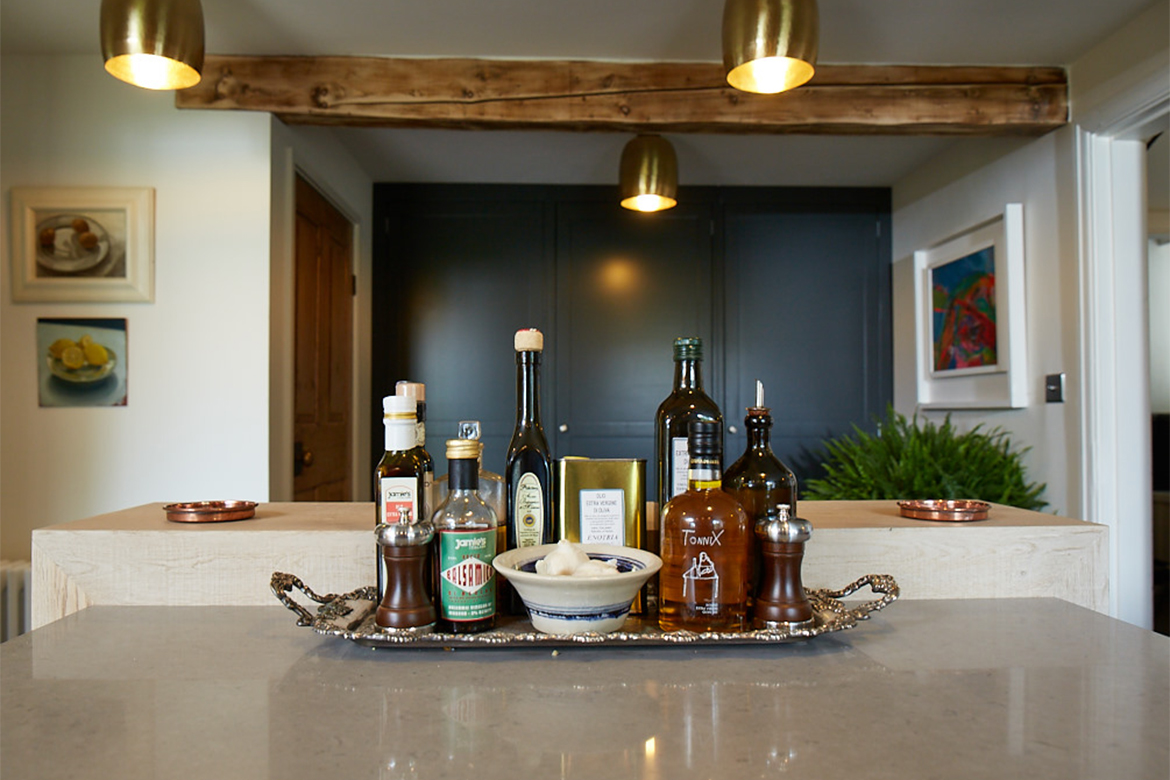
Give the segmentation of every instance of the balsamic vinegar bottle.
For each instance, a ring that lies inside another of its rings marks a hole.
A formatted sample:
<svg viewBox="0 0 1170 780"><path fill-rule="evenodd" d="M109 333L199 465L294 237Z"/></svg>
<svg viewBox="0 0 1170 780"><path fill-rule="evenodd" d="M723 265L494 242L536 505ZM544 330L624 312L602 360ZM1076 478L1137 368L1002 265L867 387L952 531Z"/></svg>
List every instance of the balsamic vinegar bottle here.
<svg viewBox="0 0 1170 780"><path fill-rule="evenodd" d="M783 507L788 517L796 517L797 482L793 473L776 456L770 448L770 432L773 422L769 408L764 405L764 390L762 382L756 381L756 404L746 410L745 425L747 433L747 445L744 454L730 466L723 476L723 489L735 498L745 510L753 527L769 512ZM754 533L749 538L749 560L751 567L749 593L754 596L759 580L760 562Z"/></svg>
<svg viewBox="0 0 1170 780"><path fill-rule="evenodd" d="M754 534L746 514L733 497L721 489L722 425L709 421L694 421L689 429L690 466L688 472L688 489L670 500L662 513L659 624L664 631L736 631L744 628L747 615L748 587L748 539Z"/></svg>
<svg viewBox="0 0 1170 780"><path fill-rule="evenodd" d="M434 578L437 601L437 630L446 633L476 633L494 628L496 611L496 575L491 562L497 553L497 516L477 493L481 442L469 439L452 439L447 442L446 454L448 459L450 492L433 517L434 535L433 548Z"/></svg>
<svg viewBox="0 0 1170 780"><path fill-rule="evenodd" d="M669 500L687 489L689 455L688 446L688 428L691 422L698 420L718 423L722 427L722 415L718 405L704 392L701 371L702 347L700 338L677 338L674 342L674 371L673 390L657 409L655 428L655 440L657 473L655 498L661 514Z"/></svg>
<svg viewBox="0 0 1170 780"><path fill-rule="evenodd" d="M376 511L375 524L394 524L427 517L430 509L426 502L427 479L425 462L430 460L429 453L417 451L417 407L414 397L386 396L383 400L385 435L385 452L373 474ZM386 580L385 563L379 548L376 555L377 577L377 599L380 604L384 594Z"/></svg>
<svg viewBox="0 0 1170 780"><path fill-rule="evenodd" d="M543 335L538 329L518 330L514 340L517 370L517 412L516 423L507 454L505 475L507 498L507 549L539 545L554 542L551 482L552 476L552 457L542 426L540 412L540 368L543 346Z"/></svg>

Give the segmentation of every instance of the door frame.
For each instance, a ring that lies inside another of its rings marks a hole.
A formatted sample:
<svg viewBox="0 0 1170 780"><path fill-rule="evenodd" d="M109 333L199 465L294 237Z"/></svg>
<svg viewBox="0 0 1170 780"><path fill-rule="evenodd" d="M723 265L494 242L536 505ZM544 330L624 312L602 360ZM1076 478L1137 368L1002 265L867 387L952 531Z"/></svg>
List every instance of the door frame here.
<svg viewBox="0 0 1170 780"><path fill-rule="evenodd" d="M304 178L352 224L351 251L351 271L359 281L352 309L352 365L350 455L352 467L352 501L369 501L370 470L361 466L368 463L369 431L367 411L370 407L369 343L371 292L360 281L368 277L369 259L363 246L363 219L336 190L297 162L294 146L274 143L272 157L270 285L269 436L269 501L292 501L294 493L293 461L294 449L295 343L295 284L296 176Z"/></svg>
<svg viewBox="0 0 1170 780"><path fill-rule="evenodd" d="M1109 614L1144 628L1152 628L1152 546L1151 463L1145 149L1140 136L1151 123L1170 112L1170 92L1160 71L1078 121L1075 130L1081 302L1081 385L1085 391L1081 413L1084 445L1081 460L1081 500L1085 518L1110 526L1109 573Z"/></svg>

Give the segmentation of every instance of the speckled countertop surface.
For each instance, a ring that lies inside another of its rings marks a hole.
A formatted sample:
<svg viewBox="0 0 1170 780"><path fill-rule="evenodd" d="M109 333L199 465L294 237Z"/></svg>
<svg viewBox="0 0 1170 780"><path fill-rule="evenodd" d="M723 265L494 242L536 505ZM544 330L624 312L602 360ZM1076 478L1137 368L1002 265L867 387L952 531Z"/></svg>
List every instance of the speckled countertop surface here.
<svg viewBox="0 0 1170 780"><path fill-rule="evenodd" d="M899 601L852 630L796 644L764 647L511 649L507 650L372 650L296 627L294 616L282 607L92 607L0 646L0 774L4 779L299 778L750 778L890 778L1167 779L1170 767L1170 640L1057 599Z"/></svg>

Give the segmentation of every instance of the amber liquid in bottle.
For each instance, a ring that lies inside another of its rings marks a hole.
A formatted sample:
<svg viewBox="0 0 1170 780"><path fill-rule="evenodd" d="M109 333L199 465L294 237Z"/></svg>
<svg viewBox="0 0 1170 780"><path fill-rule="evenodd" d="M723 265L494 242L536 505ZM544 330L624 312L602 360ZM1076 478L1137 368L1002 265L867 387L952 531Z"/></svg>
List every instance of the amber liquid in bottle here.
<svg viewBox="0 0 1170 780"><path fill-rule="evenodd" d="M506 499L506 549L546 544L554 541L552 494L552 456L542 426L540 412L540 367L544 338L538 330L531 329L518 331L515 338L517 374L517 418L506 459L505 477ZM526 611L521 600L505 583L500 583L508 613L523 615Z"/></svg>
<svg viewBox="0 0 1170 780"><path fill-rule="evenodd" d="M731 465L723 475L723 489L738 501L745 511L752 527L771 510L786 505L789 517L796 517L797 484L796 477L774 454L770 446L770 430L773 423L769 408L764 406L762 383L757 381L756 405L747 409L745 424L747 435L747 446L742 456ZM754 596L759 583L761 562L754 533L749 535L749 596Z"/></svg>
<svg viewBox="0 0 1170 780"><path fill-rule="evenodd" d="M661 512L670 499L687 489L687 471L689 458L688 429L691 422L698 420L722 424L722 414L716 403L704 392L701 369L702 355L701 340L697 338L679 338L674 341L674 377L672 391L657 409L655 427L656 499Z"/></svg>
<svg viewBox="0 0 1170 780"><path fill-rule="evenodd" d="M748 592L748 538L753 534L746 513L732 497L721 489L721 424L699 421L691 425L688 490L670 500L662 517L659 623L662 630L717 631L740 631L746 624Z"/></svg>

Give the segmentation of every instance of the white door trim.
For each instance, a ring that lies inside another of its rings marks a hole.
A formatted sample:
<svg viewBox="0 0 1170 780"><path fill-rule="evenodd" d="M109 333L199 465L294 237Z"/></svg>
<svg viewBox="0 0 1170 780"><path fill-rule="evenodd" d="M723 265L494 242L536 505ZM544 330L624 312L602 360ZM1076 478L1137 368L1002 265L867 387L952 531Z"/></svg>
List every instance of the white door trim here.
<svg viewBox="0 0 1170 780"><path fill-rule="evenodd" d="M1084 431L1081 496L1086 518L1110 526L1110 614L1147 629L1152 626L1152 538L1147 266L1146 255L1145 150L1139 134L1148 123L1170 111L1170 92L1163 78L1141 84L1078 126L1076 137L1080 242L1082 427Z"/></svg>

